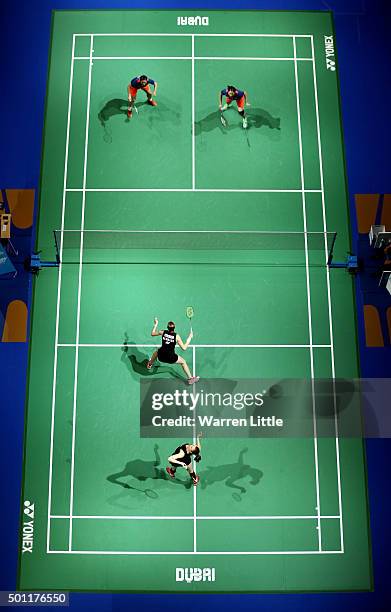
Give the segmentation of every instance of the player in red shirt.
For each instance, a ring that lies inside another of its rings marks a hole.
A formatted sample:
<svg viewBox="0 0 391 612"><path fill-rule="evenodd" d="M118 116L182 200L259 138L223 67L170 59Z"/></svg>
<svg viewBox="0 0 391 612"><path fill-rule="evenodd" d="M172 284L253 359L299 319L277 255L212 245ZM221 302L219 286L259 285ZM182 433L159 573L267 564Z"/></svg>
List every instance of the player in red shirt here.
<svg viewBox="0 0 391 612"><path fill-rule="evenodd" d="M145 75L141 75L133 78L130 82L128 86L128 97L129 105L127 114L130 119L132 116L132 112L136 99L138 90L142 89L142 90L146 92L148 104L152 106L157 106L157 102L152 97L156 97L158 84L157 82L150 78ZM154 88L153 92L151 92L150 86L151 84Z"/></svg>
<svg viewBox="0 0 391 612"><path fill-rule="evenodd" d="M224 89L219 92L219 108L221 112L227 110L233 101L236 101L238 111L242 119L242 126L246 129L248 125L247 120L244 109L245 105L249 105L247 97L247 92L243 90L240 90L230 84ZM222 102L223 96L226 96L226 104L223 105Z"/></svg>

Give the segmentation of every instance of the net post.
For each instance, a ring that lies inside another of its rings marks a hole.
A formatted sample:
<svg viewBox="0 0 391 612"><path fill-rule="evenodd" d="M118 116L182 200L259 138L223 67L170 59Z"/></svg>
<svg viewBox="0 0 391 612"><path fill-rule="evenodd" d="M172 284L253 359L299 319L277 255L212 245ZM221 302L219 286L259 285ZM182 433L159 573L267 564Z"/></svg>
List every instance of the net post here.
<svg viewBox="0 0 391 612"><path fill-rule="evenodd" d="M54 240L55 244L56 256L56 260L59 265L60 263L60 252L57 237L56 230L53 230Z"/></svg>
<svg viewBox="0 0 391 612"><path fill-rule="evenodd" d="M332 262L334 252L334 248L337 236L337 232L334 232L331 245L329 249L327 262L327 266L330 266Z"/></svg>

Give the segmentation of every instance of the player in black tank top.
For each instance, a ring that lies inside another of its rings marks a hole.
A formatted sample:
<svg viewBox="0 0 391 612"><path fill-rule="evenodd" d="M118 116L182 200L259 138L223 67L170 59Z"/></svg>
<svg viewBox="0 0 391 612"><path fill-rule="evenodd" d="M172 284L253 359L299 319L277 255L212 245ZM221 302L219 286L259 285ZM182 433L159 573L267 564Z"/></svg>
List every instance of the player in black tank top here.
<svg viewBox="0 0 391 612"><path fill-rule="evenodd" d="M199 476L195 472L192 463L192 456L197 463L202 459L200 453L201 449L200 438L202 434L197 435L197 444L192 444L186 443L176 448L173 454L167 458L171 466L166 468L167 473L173 478L175 478L175 472L178 467L184 467L188 472L192 479L194 485L196 486L199 481Z"/></svg>
<svg viewBox="0 0 391 612"><path fill-rule="evenodd" d="M171 327L170 329L164 330L162 336L162 343L161 347L158 351L158 355L157 356L160 362L167 363L176 363L178 359L178 356L175 352L176 338L176 334Z"/></svg>
<svg viewBox="0 0 391 612"><path fill-rule="evenodd" d="M191 385L199 381L199 377L191 375L189 368L185 360L180 356L176 354L175 349L177 343L182 350L187 349L190 342L193 337L193 333L191 331L190 333L185 343L184 343L179 335L175 331L175 323L171 321L168 322L166 330L157 330L158 323L158 319L155 318L153 328L151 332L151 336L162 336L162 344L160 348L153 353L147 364L147 368L151 369L156 359L157 359L162 363L177 364L181 365L186 375L188 384Z"/></svg>

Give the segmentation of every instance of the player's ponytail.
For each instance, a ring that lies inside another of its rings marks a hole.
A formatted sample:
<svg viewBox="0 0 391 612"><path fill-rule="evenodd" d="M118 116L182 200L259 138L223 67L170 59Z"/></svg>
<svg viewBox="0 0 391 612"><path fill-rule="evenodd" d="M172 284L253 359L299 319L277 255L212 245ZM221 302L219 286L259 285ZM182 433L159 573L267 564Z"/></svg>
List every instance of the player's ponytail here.
<svg viewBox="0 0 391 612"><path fill-rule="evenodd" d="M202 455L198 454L194 457L194 461L198 463L199 462L201 461L201 456Z"/></svg>

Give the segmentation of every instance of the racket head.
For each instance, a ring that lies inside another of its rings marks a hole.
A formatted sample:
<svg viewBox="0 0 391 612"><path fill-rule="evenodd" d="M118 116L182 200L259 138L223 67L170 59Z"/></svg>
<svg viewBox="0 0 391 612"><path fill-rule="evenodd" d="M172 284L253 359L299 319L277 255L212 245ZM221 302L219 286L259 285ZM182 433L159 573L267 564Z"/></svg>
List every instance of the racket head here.
<svg viewBox="0 0 391 612"><path fill-rule="evenodd" d="M192 306L188 306L187 308L186 306L186 314L187 318L191 319L194 315L194 310Z"/></svg>
<svg viewBox="0 0 391 612"><path fill-rule="evenodd" d="M222 127L227 127L227 122L222 113L220 114L220 118L221 124L224 126Z"/></svg>

